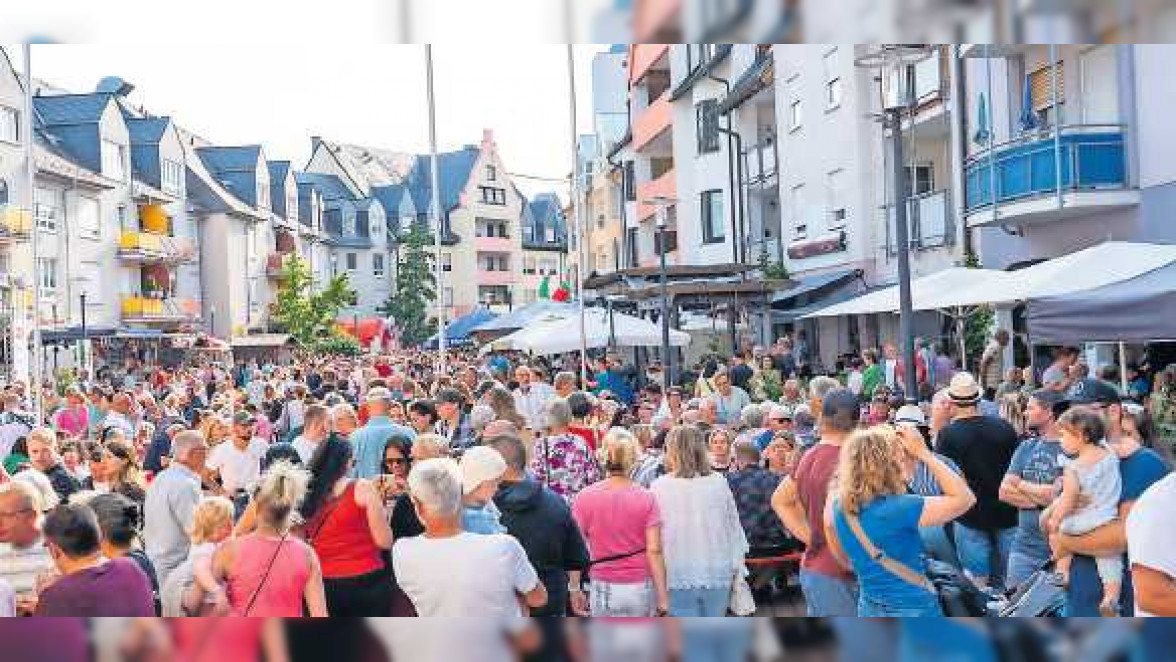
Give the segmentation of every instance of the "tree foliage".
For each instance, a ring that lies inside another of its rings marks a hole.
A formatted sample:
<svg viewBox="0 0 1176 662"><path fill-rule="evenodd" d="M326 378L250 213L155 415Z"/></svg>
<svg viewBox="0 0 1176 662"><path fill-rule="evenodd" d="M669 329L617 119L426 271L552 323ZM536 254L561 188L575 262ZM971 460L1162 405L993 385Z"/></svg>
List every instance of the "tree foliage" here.
<svg viewBox="0 0 1176 662"><path fill-rule="evenodd" d="M337 336L337 319L340 311L349 305L354 300L355 294L345 274L333 277L323 288L316 291L312 274L308 265L299 256L293 256L286 263L273 308L272 319L280 329L296 338L299 342L308 347L315 345L321 339Z"/></svg>
<svg viewBox="0 0 1176 662"><path fill-rule="evenodd" d="M995 319L995 312L991 306L981 306L972 314L968 316L965 327L965 344L968 355L968 366L976 365L988 342ZM971 269L981 269L982 265L977 255L970 251L964 258L964 266Z"/></svg>
<svg viewBox="0 0 1176 662"><path fill-rule="evenodd" d="M414 224L400 236L400 253L393 293L380 309L380 313L390 317L399 329L401 341L405 346L420 344L435 332L436 320L430 316L430 307L437 298L437 282L434 270L434 258L427 250L431 237L424 227Z"/></svg>

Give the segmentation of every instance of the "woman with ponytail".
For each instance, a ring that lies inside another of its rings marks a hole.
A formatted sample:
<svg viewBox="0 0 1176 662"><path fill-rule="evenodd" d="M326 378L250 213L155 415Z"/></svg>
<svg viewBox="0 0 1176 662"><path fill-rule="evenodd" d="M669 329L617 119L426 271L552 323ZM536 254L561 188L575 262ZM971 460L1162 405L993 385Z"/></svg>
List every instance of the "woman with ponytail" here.
<svg viewBox="0 0 1176 662"><path fill-rule="evenodd" d="M303 601L311 617L323 617L327 615L321 568L316 555L311 546L290 534L298 519L298 510L307 494L309 475L288 462L283 461L275 464L263 475L255 497L256 529L248 535L226 541L218 550L213 559L214 576L226 585L228 596L234 615L254 617L299 617L303 615Z"/></svg>
<svg viewBox="0 0 1176 662"><path fill-rule="evenodd" d="M663 616L668 613L669 605L665 562L662 550L662 523L658 504L652 493L630 479L639 455L638 443L631 433L621 428L613 428L602 440L599 456L608 478L585 489L577 498L573 506L573 513L592 554L590 602L592 616L609 617L636 617Z"/></svg>
<svg viewBox="0 0 1176 662"><path fill-rule="evenodd" d="M96 515L101 535L100 546L103 557L111 560L125 557L135 562L143 571L150 581L154 598L156 615L160 614L160 589L155 568L141 547L141 531L143 523L143 510L140 504L121 494L108 493L94 496L88 500L87 504Z"/></svg>

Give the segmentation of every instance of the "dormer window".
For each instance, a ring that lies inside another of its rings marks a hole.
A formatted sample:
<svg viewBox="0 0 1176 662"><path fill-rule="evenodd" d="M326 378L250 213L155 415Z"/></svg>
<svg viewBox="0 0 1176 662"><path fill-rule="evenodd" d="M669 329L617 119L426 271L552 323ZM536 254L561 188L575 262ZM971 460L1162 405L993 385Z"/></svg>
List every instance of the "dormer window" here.
<svg viewBox="0 0 1176 662"><path fill-rule="evenodd" d="M125 165L126 161L126 146L104 139L101 143L101 151L102 173L108 177L117 180L124 180L126 173Z"/></svg>
<svg viewBox="0 0 1176 662"><path fill-rule="evenodd" d="M161 164L161 187L163 191L176 195L182 195L184 183L184 168L182 164L169 160L163 160Z"/></svg>
<svg viewBox="0 0 1176 662"><path fill-rule="evenodd" d="M355 216L348 216L343 219L342 226L342 233L347 236L353 236L357 234L357 228Z"/></svg>
<svg viewBox="0 0 1176 662"><path fill-rule="evenodd" d="M267 184L263 184L259 186L258 193L258 208L263 209L269 209L271 205L271 201L269 189Z"/></svg>

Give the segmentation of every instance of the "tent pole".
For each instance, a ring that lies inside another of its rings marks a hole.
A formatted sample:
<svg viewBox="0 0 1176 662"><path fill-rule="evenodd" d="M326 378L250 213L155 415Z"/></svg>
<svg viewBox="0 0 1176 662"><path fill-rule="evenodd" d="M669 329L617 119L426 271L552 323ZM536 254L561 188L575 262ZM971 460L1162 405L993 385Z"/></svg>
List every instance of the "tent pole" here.
<svg viewBox="0 0 1176 662"><path fill-rule="evenodd" d="M1120 376L1120 380L1123 394L1126 395L1129 390L1129 385L1127 375L1127 364L1126 343L1122 342L1118 342L1118 356Z"/></svg>
<svg viewBox="0 0 1176 662"><path fill-rule="evenodd" d="M962 307L957 307L955 316L960 355L960 361L961 369L966 372L968 370L967 359L966 317Z"/></svg>

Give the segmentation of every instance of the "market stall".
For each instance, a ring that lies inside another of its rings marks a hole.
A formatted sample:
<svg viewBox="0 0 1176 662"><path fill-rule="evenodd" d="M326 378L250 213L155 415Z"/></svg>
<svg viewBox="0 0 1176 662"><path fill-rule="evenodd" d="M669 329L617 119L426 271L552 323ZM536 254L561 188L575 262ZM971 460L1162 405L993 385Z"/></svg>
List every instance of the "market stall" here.
<svg viewBox="0 0 1176 662"><path fill-rule="evenodd" d="M610 346L623 347L659 347L662 342L662 330L660 326L647 320L614 312L611 316L603 309L594 308L585 311L584 328L587 349L597 349ZM483 351L500 351L515 350L540 355L547 355L578 351L580 347L580 319L578 315L561 319L537 323L485 345ZM677 348L687 347L690 343L690 334L670 329L670 346Z"/></svg>

